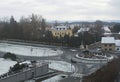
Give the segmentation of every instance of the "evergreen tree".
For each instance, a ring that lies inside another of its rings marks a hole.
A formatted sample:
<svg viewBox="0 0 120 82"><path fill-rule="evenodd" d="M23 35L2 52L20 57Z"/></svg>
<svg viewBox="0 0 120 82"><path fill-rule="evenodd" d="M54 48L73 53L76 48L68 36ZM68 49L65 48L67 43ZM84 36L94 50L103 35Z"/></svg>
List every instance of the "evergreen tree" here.
<svg viewBox="0 0 120 82"><path fill-rule="evenodd" d="M112 32L116 33L120 32L120 24L119 23L115 25L114 24L112 31Z"/></svg>

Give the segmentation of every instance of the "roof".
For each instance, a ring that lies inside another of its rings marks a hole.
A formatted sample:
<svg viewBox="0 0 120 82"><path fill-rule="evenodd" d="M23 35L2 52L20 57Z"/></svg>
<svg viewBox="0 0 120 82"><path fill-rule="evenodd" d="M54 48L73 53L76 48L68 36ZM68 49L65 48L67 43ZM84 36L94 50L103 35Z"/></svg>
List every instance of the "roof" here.
<svg viewBox="0 0 120 82"><path fill-rule="evenodd" d="M89 31L91 29L86 27L81 27L78 31L77 33Z"/></svg>
<svg viewBox="0 0 120 82"><path fill-rule="evenodd" d="M112 35L112 33L109 33L105 32L104 35Z"/></svg>
<svg viewBox="0 0 120 82"><path fill-rule="evenodd" d="M120 46L120 40L115 40L115 44L116 46Z"/></svg>
<svg viewBox="0 0 120 82"><path fill-rule="evenodd" d="M68 27L66 26L56 26L55 28L58 30L67 30Z"/></svg>
<svg viewBox="0 0 120 82"><path fill-rule="evenodd" d="M111 31L108 26L104 26L103 28L105 32L111 32Z"/></svg>
<svg viewBox="0 0 120 82"><path fill-rule="evenodd" d="M102 37L102 39L101 43L111 44L109 43L114 44L115 44L115 38L113 37Z"/></svg>

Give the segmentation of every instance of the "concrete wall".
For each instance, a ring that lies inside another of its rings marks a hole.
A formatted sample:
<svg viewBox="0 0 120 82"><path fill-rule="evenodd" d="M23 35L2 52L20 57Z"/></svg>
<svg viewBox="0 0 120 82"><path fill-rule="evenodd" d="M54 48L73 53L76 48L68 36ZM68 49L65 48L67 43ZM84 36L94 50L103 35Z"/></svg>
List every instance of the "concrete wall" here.
<svg viewBox="0 0 120 82"><path fill-rule="evenodd" d="M41 76L48 73L48 64L44 64L43 66L37 67L24 71L18 73L2 79L0 79L0 82L18 82L28 80L35 77Z"/></svg>

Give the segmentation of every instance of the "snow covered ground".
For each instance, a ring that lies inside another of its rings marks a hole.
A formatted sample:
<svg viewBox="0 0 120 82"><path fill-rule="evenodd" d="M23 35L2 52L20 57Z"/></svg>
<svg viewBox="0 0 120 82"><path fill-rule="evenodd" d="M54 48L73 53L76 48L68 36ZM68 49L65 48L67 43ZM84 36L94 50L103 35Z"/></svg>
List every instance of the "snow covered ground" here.
<svg viewBox="0 0 120 82"><path fill-rule="evenodd" d="M70 64L70 63L63 61L49 61L49 68L55 69L60 71L69 72L74 72L75 70L75 69L74 65Z"/></svg>
<svg viewBox="0 0 120 82"><path fill-rule="evenodd" d="M16 62L11 60L6 60L2 58L0 58L0 75L1 75L8 72L10 67L16 64Z"/></svg>
<svg viewBox="0 0 120 82"><path fill-rule="evenodd" d="M78 51L74 49L69 49L74 52L74 51Z"/></svg>
<svg viewBox="0 0 120 82"><path fill-rule="evenodd" d="M50 48L36 47L31 46L19 45L4 43L0 43L0 51L7 52L15 53L15 54L27 56L54 56L59 55L63 53L63 51L59 50L60 49L54 50L53 50Z"/></svg>

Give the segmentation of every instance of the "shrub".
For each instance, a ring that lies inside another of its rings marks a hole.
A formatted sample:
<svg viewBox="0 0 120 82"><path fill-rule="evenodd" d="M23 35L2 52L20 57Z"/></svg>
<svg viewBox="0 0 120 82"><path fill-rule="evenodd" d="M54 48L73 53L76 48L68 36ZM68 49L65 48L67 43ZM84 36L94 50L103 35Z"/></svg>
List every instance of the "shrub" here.
<svg viewBox="0 0 120 82"><path fill-rule="evenodd" d="M16 61L17 58L16 55L8 52L9 53L5 53L3 57L5 59L10 59L14 61Z"/></svg>
<svg viewBox="0 0 120 82"><path fill-rule="evenodd" d="M14 72L16 72L23 69L24 68L28 66L26 64L22 64L16 63L10 70Z"/></svg>

